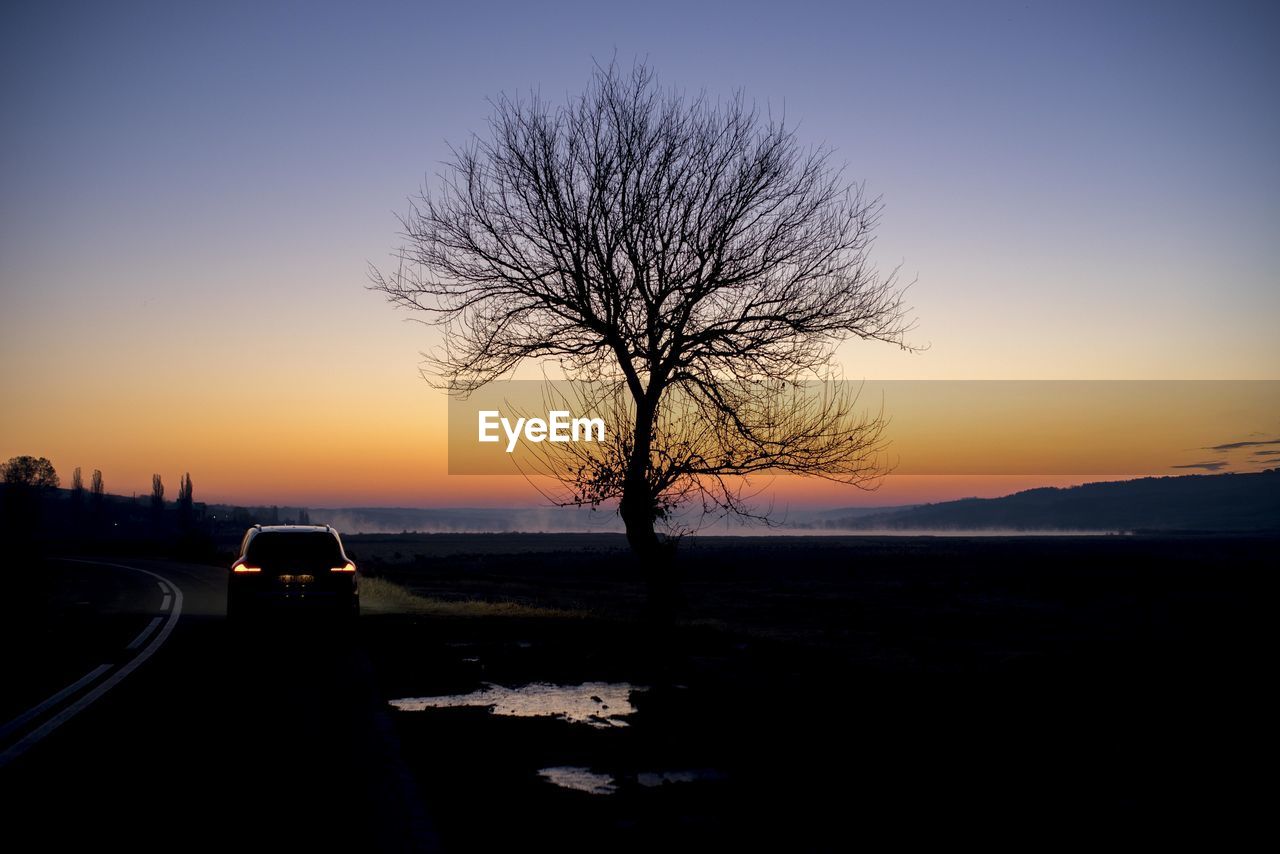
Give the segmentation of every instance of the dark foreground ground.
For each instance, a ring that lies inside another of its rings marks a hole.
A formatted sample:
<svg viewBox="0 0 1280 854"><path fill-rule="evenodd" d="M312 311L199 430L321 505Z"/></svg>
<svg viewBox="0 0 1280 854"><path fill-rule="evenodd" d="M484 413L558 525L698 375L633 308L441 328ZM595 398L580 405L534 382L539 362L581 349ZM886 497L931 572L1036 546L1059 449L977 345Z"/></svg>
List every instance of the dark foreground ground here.
<svg viewBox="0 0 1280 854"><path fill-rule="evenodd" d="M618 682L640 685L629 727L603 730L553 720L494 717L481 708L395 712L395 724L443 839L454 850L482 850L540 841L596 849L724 846L846 849L885 832L897 840L1005 837L1023 841L1197 831L1228 838L1261 816L1266 798L1252 773L1270 728L1259 701L1273 668L1262 652L1273 646L1266 595L1278 541L1258 537L867 538L705 539L684 550L686 608L678 628L667 634L635 622L644 588L615 540L596 538L357 538L350 545L375 571L439 602L478 599L582 611L585 617L443 615L367 621L365 639L388 697L465 693L487 684ZM614 777L616 793L596 796L551 786L536 775L537 768L582 766ZM648 787L638 781L665 772L691 772L695 780Z"/></svg>
<svg viewBox="0 0 1280 854"><path fill-rule="evenodd" d="M1270 588L1279 538L1258 536L986 538L704 538L682 549L685 604L676 626L659 630L641 621L644 587L619 538L607 535L350 536L347 549L367 574L364 615L354 628L296 619L235 628L223 620L225 568L116 556L112 560L154 571L184 592L183 613L167 643L120 686L0 773L5 849L121 843L145 850L258 843L287 848L498 850L843 850L927 841L1000 840L1036 850L1058 840L1243 839L1270 814L1268 747L1273 741ZM51 561L42 580L5 599L5 720L117 651L165 604L153 578L125 569ZM602 728L553 718L499 716L482 707L395 711L389 699L467 694L490 685L516 689L531 684L626 683L635 713ZM612 793L593 794L552 785L538 771L566 766L597 775Z"/></svg>

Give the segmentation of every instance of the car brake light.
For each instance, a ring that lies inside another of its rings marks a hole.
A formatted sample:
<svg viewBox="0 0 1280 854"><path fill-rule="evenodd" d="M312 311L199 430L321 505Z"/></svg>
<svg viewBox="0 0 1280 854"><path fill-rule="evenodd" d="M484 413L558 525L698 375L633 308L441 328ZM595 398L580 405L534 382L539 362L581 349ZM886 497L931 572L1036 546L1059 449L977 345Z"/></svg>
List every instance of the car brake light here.
<svg viewBox="0 0 1280 854"><path fill-rule="evenodd" d="M233 565L233 571L237 573L256 573L261 572L261 568L258 567L240 563Z"/></svg>
<svg viewBox="0 0 1280 854"><path fill-rule="evenodd" d="M354 572L356 568L354 564L350 562L346 562L343 566L331 567L330 572Z"/></svg>

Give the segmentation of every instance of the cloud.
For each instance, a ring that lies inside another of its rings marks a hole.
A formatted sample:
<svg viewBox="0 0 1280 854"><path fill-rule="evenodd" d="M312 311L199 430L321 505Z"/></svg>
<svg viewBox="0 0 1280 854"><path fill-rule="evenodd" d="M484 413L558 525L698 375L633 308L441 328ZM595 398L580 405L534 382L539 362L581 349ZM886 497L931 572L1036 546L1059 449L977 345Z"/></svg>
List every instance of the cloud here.
<svg viewBox="0 0 1280 854"><path fill-rule="evenodd" d="M1170 466L1171 468L1180 469L1201 469L1207 471L1217 471L1227 466L1228 462L1224 460L1218 461L1208 461L1189 464L1177 465Z"/></svg>
<svg viewBox="0 0 1280 854"><path fill-rule="evenodd" d="M1253 456L1265 456L1280 455L1280 449L1274 449L1272 450L1259 450L1253 452Z"/></svg>
<svg viewBox="0 0 1280 854"><path fill-rule="evenodd" d="M1221 444L1202 448L1202 450L1227 451L1247 447L1274 445L1280 445L1280 439L1267 439L1269 440L1251 441L1241 441Z"/></svg>

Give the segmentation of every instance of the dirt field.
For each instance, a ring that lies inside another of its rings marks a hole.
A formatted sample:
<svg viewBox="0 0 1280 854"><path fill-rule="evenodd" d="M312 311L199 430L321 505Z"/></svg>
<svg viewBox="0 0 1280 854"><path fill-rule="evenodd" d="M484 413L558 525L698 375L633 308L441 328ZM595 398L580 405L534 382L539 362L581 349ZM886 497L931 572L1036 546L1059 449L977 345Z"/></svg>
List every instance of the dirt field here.
<svg viewBox="0 0 1280 854"><path fill-rule="evenodd" d="M1247 776L1262 730L1262 652L1271 634L1260 614L1278 540L1274 537L828 538L705 538L687 543L682 553L684 608L675 629L653 630L640 621L644 585L620 538L607 535L409 535L348 537L348 550L370 576L361 633L387 699L422 698L441 708L394 712L396 728L445 843L452 851L541 844L625 850L738 846L846 850L875 832L897 839L1020 836L1029 827L1042 839L1199 828L1227 837L1260 813L1263 797ZM577 687L587 682L595 697L579 697L595 720L519 716L521 702L555 708L540 685ZM599 709L610 686L631 707Z"/></svg>

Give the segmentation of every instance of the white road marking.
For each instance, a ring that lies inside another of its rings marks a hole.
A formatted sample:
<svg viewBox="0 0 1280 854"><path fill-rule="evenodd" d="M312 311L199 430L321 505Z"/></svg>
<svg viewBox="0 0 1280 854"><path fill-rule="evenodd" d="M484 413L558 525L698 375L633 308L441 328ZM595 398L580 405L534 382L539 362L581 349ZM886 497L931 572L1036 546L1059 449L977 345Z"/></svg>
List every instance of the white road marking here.
<svg viewBox="0 0 1280 854"><path fill-rule="evenodd" d="M161 618L156 615L149 623L135 638L126 648L128 650L134 650L141 646L154 629L159 625Z"/></svg>
<svg viewBox="0 0 1280 854"><path fill-rule="evenodd" d="M112 668L110 664L102 664L87 673L79 679L60 690L42 702L22 713L0 728L0 739L6 738L10 734L31 720L42 714L48 709L75 693Z"/></svg>
<svg viewBox="0 0 1280 854"><path fill-rule="evenodd" d="M169 588L164 581L159 581L158 585L162 593L168 593Z"/></svg>
<svg viewBox="0 0 1280 854"><path fill-rule="evenodd" d="M99 561L63 559L72 562L114 567L143 573L168 584L173 591L173 606L162 628L145 648L104 681L0 754L0 767L4 767L101 697L150 658L163 644L172 632L181 614L183 599L181 589L157 574L137 567ZM68 695L75 692L64 688Z"/></svg>
<svg viewBox="0 0 1280 854"><path fill-rule="evenodd" d="M161 611L165 611L169 609L170 604L171 600L171 596L167 593L163 596L160 608Z"/></svg>

